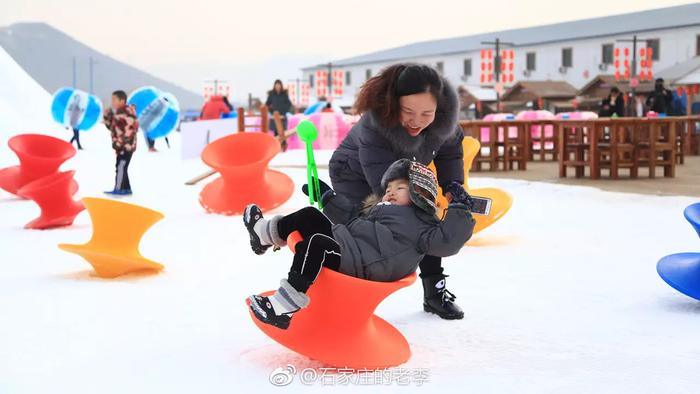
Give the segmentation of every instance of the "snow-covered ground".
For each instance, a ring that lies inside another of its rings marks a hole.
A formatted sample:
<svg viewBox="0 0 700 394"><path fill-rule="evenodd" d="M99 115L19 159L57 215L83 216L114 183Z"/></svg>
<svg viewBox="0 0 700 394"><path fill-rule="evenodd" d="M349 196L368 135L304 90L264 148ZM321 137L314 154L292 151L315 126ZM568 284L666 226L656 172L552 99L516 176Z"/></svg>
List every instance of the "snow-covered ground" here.
<svg viewBox="0 0 700 394"><path fill-rule="evenodd" d="M499 223L475 236L459 255L445 260L449 286L467 313L462 321L445 321L422 312L420 283L394 293L376 311L401 330L411 344L413 357L372 389L384 392L419 390L430 392L607 393L694 393L700 386L700 303L671 290L655 273L656 260L669 253L699 250L699 239L682 217L682 208L696 201L686 197L664 197L612 193L590 188L475 177L470 186L504 188L514 196L514 207ZM130 169L135 195L125 200L161 211L166 215L143 238L141 253L167 267L161 274L105 280L91 276L90 266L78 256L59 251L57 243L86 243L91 233L89 216L81 213L72 227L46 231L22 230L22 226L38 214L37 206L0 191L0 393L231 393L250 388L255 392L304 390L299 376L286 388L275 387L267 380L274 369L292 364L298 369L323 367L272 342L251 322L243 299L250 294L273 288L288 270L291 255L287 250L258 257L251 252L241 218L206 214L196 200L203 184L185 187L184 181L207 169L201 162L179 160L179 135L173 135L170 151L159 141L160 153L147 153L142 142ZM114 159L105 129L99 128L83 134L85 149L62 167L75 170L81 196L99 196L112 187ZM1 127L0 168L17 163L4 141L15 131ZM409 380L407 388L389 380L406 371L422 371L428 382ZM275 165L304 164L303 152L292 152L275 159ZM290 212L308 204L300 191L276 213ZM304 168L283 168L300 187L306 177ZM356 383L342 385L336 381L335 390L356 390ZM318 163L327 162L328 152L318 152Z"/></svg>

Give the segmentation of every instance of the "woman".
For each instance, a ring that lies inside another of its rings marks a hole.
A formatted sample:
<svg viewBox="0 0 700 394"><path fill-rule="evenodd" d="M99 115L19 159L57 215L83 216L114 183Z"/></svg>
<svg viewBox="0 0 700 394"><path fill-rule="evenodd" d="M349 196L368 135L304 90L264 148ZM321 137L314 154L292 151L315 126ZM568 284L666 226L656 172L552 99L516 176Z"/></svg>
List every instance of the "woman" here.
<svg viewBox="0 0 700 394"><path fill-rule="evenodd" d="M276 111L280 114L282 122L283 130L277 130L273 117L270 118L270 128L275 134L276 137L279 132L286 130L287 124L286 114L291 111L292 105L287 90L284 89L282 82L279 79L274 81L273 89L268 92L268 96L265 104L268 108L268 112L272 115Z"/></svg>
<svg viewBox="0 0 700 394"><path fill-rule="evenodd" d="M618 117L624 117L625 113L624 102L622 95L620 91L617 87L613 86L610 91L609 95L601 101L601 108L599 112L599 117L611 117L614 115Z"/></svg>
<svg viewBox="0 0 700 394"><path fill-rule="evenodd" d="M380 185L382 176L389 166L398 159L407 158L427 164L434 160L439 183L443 190L453 181L464 183L464 169L462 144L463 132L458 123L459 102L455 91L448 82L429 66L412 64L397 64L387 68L363 85L355 103L355 110L363 115L360 120L352 129L334 153L329 163L329 170L333 188L359 206L364 198L373 193L380 195L384 193ZM441 258L427 255L420 264L420 274L424 289L424 311L437 314L444 319L461 319L464 315L460 307L454 303L455 296L446 289ZM447 192L446 197L451 200L451 195Z"/></svg>

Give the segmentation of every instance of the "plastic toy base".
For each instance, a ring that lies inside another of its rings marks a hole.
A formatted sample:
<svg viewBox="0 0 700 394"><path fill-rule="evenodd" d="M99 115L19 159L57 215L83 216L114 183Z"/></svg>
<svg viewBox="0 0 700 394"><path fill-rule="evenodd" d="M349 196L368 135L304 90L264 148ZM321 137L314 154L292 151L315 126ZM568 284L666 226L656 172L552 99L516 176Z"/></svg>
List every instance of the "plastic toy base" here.
<svg viewBox="0 0 700 394"><path fill-rule="evenodd" d="M657 265L657 271L662 279L673 288L685 295L700 301L700 253L680 253L666 256L659 261Z"/></svg>
<svg viewBox="0 0 700 394"><path fill-rule="evenodd" d="M67 210L66 216L56 217L45 217L41 216L38 218L31 221L24 226L25 229L35 229L42 230L60 227L63 227L72 225L77 215L85 209L83 205L78 202L74 202Z"/></svg>
<svg viewBox="0 0 700 394"><path fill-rule="evenodd" d="M147 272L160 272L164 267L163 265L142 257L120 256L107 253L94 251L92 247L83 245L60 244L59 248L65 251L80 255L94 268L97 277L110 279L132 273Z"/></svg>
<svg viewBox="0 0 700 394"><path fill-rule="evenodd" d="M16 192L19 196L33 200L41 208L41 213L40 217L28 223L24 228L31 229L45 229L70 225L78 214L85 209L83 204L72 199L71 188L76 184L73 178L75 171L67 171L46 176L29 183Z"/></svg>
<svg viewBox="0 0 700 394"><path fill-rule="evenodd" d="M410 347L404 336L392 325L373 313L377 305L385 298L396 290L411 285L416 279L415 273L395 282L373 282L355 278L324 268L308 292L311 301L309 307L295 313L288 329L284 330L261 322L250 312L252 320L267 336L291 350L331 366L340 367L376 369L396 366L408 361L411 355ZM268 295L273 292L267 292L262 295Z"/></svg>
<svg viewBox="0 0 700 394"><path fill-rule="evenodd" d="M226 215L241 215L248 204L255 203L260 207L262 211L267 211L282 205L292 196L294 189L294 184L291 178L285 174L278 171L267 169L265 172L264 186L261 186L264 192L250 194L249 185L227 185L221 177L206 185L200 194L199 202L204 207L207 212Z"/></svg>

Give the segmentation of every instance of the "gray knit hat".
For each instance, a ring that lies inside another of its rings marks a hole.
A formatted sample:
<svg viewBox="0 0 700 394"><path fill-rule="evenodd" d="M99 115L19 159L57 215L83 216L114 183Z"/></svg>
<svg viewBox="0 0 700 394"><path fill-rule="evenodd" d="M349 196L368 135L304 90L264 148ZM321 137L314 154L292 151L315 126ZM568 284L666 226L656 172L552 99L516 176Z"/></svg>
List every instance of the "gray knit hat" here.
<svg viewBox="0 0 700 394"><path fill-rule="evenodd" d="M435 214L436 208L435 201L437 197L437 191L438 183L434 173L429 168L422 164L408 159L399 159L390 166L384 174L381 181L381 187L385 190L389 182L398 179L407 179L409 184L410 200L417 206L430 214Z"/></svg>

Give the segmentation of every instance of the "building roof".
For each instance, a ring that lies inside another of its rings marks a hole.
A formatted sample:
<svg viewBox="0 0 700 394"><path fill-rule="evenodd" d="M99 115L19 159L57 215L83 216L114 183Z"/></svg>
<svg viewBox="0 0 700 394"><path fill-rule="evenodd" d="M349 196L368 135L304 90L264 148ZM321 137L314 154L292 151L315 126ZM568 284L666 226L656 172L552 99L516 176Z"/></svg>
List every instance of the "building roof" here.
<svg viewBox="0 0 700 394"><path fill-rule="evenodd" d="M659 72L655 76L655 77L664 79L664 81L667 85L680 84L693 84L700 83L700 56L697 56L686 61L678 63Z"/></svg>
<svg viewBox="0 0 700 394"><path fill-rule="evenodd" d="M468 85L463 85L458 88L458 92L460 92L460 88L467 94L473 97L477 101L485 101L489 102L491 101L495 102L497 98L496 92L494 89L481 87L482 86Z"/></svg>
<svg viewBox="0 0 700 394"><path fill-rule="evenodd" d="M513 42L516 47L575 40L672 28L700 25L700 3L690 4L617 15L579 20L526 28L515 29L451 38L420 42L343 59L331 62L338 67L381 62L390 62L413 58L463 53L483 49L482 41L491 41L497 37L506 42ZM319 66L309 66L302 70L314 69Z"/></svg>
<svg viewBox="0 0 700 394"><path fill-rule="evenodd" d="M601 75L596 76L584 85L579 91L577 95L582 96L602 98L607 96L611 87L616 86L622 93L628 93L631 89L628 81L617 81L613 75ZM654 90L654 85L653 81L644 81L639 84L635 90L638 92L650 92Z"/></svg>
<svg viewBox="0 0 700 394"><path fill-rule="evenodd" d="M527 101L538 98L547 99L551 99L572 98L577 96L577 89L566 81L520 81L508 90L502 97L502 101Z"/></svg>

